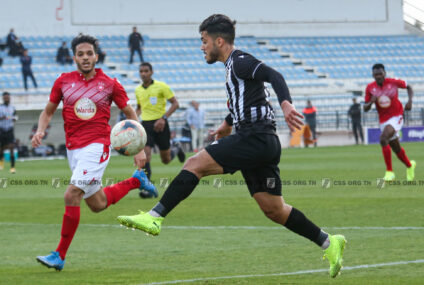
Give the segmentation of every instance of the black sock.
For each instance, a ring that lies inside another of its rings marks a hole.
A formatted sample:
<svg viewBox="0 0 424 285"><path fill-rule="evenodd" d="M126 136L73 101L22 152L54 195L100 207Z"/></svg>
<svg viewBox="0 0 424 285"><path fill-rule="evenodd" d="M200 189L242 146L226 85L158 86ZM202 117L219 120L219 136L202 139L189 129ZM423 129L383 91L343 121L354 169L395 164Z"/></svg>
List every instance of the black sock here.
<svg viewBox="0 0 424 285"><path fill-rule="evenodd" d="M163 217L164 217L178 205L182 201L188 197L193 191L198 184L199 180L196 175L191 172L186 170L182 170L178 175L171 183L168 188L165 192L157 205L152 209Z"/></svg>
<svg viewBox="0 0 424 285"><path fill-rule="evenodd" d="M144 168L146 175L150 181L151 174L151 171L150 162L146 162Z"/></svg>
<svg viewBox="0 0 424 285"><path fill-rule="evenodd" d="M304 237L305 237L314 242L319 246L322 246L328 236L328 234L324 232L317 226L308 219L306 217L302 212L293 207L291 212L285 225L286 228Z"/></svg>
<svg viewBox="0 0 424 285"><path fill-rule="evenodd" d="M173 160L177 154L178 152L178 147L174 146L172 146L171 149L171 160Z"/></svg>
<svg viewBox="0 0 424 285"><path fill-rule="evenodd" d="M14 152L12 151L10 158L11 164L12 169L15 165L15 161Z"/></svg>

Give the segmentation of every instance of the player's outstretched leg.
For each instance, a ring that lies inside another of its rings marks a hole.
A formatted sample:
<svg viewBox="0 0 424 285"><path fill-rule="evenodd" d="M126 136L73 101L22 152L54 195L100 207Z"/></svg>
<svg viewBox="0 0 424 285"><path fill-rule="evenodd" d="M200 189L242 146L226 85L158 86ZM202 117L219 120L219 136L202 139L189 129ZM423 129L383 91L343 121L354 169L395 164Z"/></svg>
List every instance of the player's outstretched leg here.
<svg viewBox="0 0 424 285"><path fill-rule="evenodd" d="M116 218L122 225L141 230L153 235L158 235L160 232L162 222L165 216L177 205L191 194L199 182L199 178L193 173L187 170L182 170L177 177L173 180L168 188L165 192L160 201L150 212L140 212L140 214L131 216L120 216Z"/></svg>
<svg viewBox="0 0 424 285"><path fill-rule="evenodd" d="M330 277L334 278L341 273L340 272L340 271L342 267L343 256L343 252L345 247L346 241L345 237L342 235L329 235L329 238L330 244L327 249L324 250L324 260L326 257L330 264L330 268L329 271Z"/></svg>
<svg viewBox="0 0 424 285"><path fill-rule="evenodd" d="M58 271L61 271L63 268L65 264L65 259L62 260L60 256L58 251L52 251L50 255L42 256L37 256L36 259L39 262L43 265L49 268L54 268Z"/></svg>

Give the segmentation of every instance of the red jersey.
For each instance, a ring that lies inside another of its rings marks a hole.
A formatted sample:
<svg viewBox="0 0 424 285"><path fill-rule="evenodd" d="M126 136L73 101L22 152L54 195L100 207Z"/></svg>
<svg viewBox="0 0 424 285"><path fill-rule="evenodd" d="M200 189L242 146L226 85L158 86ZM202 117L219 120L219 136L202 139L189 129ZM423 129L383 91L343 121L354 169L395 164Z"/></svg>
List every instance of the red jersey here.
<svg viewBox="0 0 424 285"><path fill-rule="evenodd" d="M376 96L378 98L376 104L376 108L379 115L379 119L380 123L386 122L386 121L395 116L403 115L403 107L401 103L398 98L398 88L406 89L407 84L404 80L389 78L385 78L382 86L379 86L375 81L367 85L366 90L365 101L366 103L370 102L372 96Z"/></svg>
<svg viewBox="0 0 424 285"><path fill-rule="evenodd" d="M66 148L71 149L80 148L92 143L100 143L110 145L110 128L109 124L110 112L110 108L112 101L121 109L127 106L128 98L126 92L123 87L117 80L105 75L101 69L95 69L96 73L94 77L87 81L83 75L77 71L62 74L55 82L51 91L50 98L50 102L58 104L63 100L63 109L62 113L66 138Z"/></svg>

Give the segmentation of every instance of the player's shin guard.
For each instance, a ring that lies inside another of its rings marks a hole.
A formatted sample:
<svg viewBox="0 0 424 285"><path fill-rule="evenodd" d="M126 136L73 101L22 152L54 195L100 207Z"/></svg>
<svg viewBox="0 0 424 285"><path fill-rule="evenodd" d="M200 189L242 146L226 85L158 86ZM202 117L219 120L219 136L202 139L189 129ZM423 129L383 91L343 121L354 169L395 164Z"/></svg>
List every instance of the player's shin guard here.
<svg viewBox="0 0 424 285"><path fill-rule="evenodd" d="M61 258L63 260L65 259L66 253L72 241L74 235L78 227L79 222L80 218L80 206L65 206L65 213L63 217L63 220L61 232L61 238L58 246L56 251L58 251Z"/></svg>
<svg viewBox="0 0 424 285"><path fill-rule="evenodd" d="M286 228L314 242L321 247L328 237L328 234L323 231L317 226L308 219L306 217L302 212L293 207L285 225Z"/></svg>
<svg viewBox="0 0 424 285"><path fill-rule="evenodd" d="M388 171L392 171L392 165L391 150L390 145L385 145L387 146L382 146L382 150L384 159L386 166L386 170Z"/></svg>
<svg viewBox="0 0 424 285"><path fill-rule="evenodd" d="M140 187L140 181L136 178L132 177L130 178L115 184L105 187L103 190L107 198L107 207L108 207L112 204L116 203L125 196L127 195L130 190L135 189Z"/></svg>
<svg viewBox="0 0 424 285"><path fill-rule="evenodd" d="M411 167L411 163L408 157L407 156L405 151L403 147L401 147L401 150L397 153L396 154L400 161L401 160L408 168Z"/></svg>
<svg viewBox="0 0 424 285"><path fill-rule="evenodd" d="M176 206L190 195L198 184L199 180L196 175L191 172L186 170L182 170L178 175L171 183L167 190L165 192L160 201L152 210L159 214L160 216L164 217Z"/></svg>

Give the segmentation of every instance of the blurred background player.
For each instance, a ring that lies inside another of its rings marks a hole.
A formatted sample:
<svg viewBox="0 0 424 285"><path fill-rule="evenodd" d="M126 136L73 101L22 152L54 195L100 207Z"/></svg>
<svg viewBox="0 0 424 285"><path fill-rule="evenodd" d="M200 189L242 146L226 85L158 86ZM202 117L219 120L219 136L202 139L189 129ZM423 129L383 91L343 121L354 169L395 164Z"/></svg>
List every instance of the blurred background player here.
<svg viewBox="0 0 424 285"><path fill-rule="evenodd" d="M357 103L356 98L352 98L353 104L349 107L348 115L350 116L352 124L352 129L356 144L358 144L358 137L360 136L362 144L364 143L363 130L362 131L361 116L361 107L359 103Z"/></svg>
<svg viewBox="0 0 424 285"><path fill-rule="evenodd" d="M240 169L250 193L266 216L271 220L312 241L322 248L330 263L330 277L336 277L341 268L345 239L343 235L329 235L313 223L300 211L285 202L280 191L282 187L279 168L281 149L280 141L276 133L276 123L273 109L269 102L269 93L263 82L270 82L277 96L280 106L290 129L300 128L302 115L296 111L291 102L290 92L282 75L251 55L234 48L235 22L224 15L216 14L205 19L199 28L202 43L201 48L209 65L219 61L225 64L228 107L230 112L215 133L217 141L209 145L186 162L182 170L172 182L158 203L148 212L133 216L118 216L119 222L124 225L142 230L154 235L159 235L162 221L175 207L192 193L202 177L218 174L229 173L233 174ZM237 131L231 135L233 125ZM263 111L262 116L255 116Z"/></svg>
<svg viewBox="0 0 424 285"><path fill-rule="evenodd" d="M40 144L46 129L60 102L63 101L63 117L64 121L68 162L72 171L72 177L64 195L65 207L60 241L57 249L47 256L37 256L37 261L46 266L58 270L62 270L65 263L65 257L79 223L80 217L80 203L83 198L92 211L97 213L116 203L133 189L139 188L157 195L156 189L148 180L141 168L145 162L145 154L143 150L134 157L135 164L138 168L130 179L102 188L102 177L110 158L110 127L108 122L110 118L110 108L112 101L122 110L129 119L137 120L137 116L132 107L127 104L129 100L123 86L115 79L109 77L100 69L95 69L95 65L98 59L96 44L96 39L87 35L82 35L73 39L72 46L75 61L77 65L77 71L62 74L55 82L52 89L49 102L40 116L37 130L32 139L32 146L37 148Z"/></svg>
<svg viewBox="0 0 424 285"><path fill-rule="evenodd" d="M136 112L139 117L141 113L142 124L146 131L147 135L147 142L145 147L146 159L145 170L148 178L150 179L152 172L150 164L152 148L156 145L158 146L162 163L167 164L171 162L176 155L181 163L185 161L185 154L179 143L172 146L170 141L171 137L168 119L180 106L172 91L166 83L152 79L153 71L152 65L146 61L139 66L139 72L142 84L135 89L135 93L137 101L137 107ZM140 197L146 198L151 196L144 191L140 191ZM166 111L166 104L168 100L171 104L170 108Z"/></svg>
<svg viewBox="0 0 424 285"><path fill-rule="evenodd" d="M10 104L10 100L11 101L9 92L4 92L2 96L3 98L3 103L0 107L0 170L4 170L4 150L7 149L10 151L10 161L11 165L10 172L12 174L16 172L15 167L14 146L15 142L14 133L14 123L17 119L16 111L15 107Z"/></svg>
<svg viewBox="0 0 424 285"><path fill-rule="evenodd" d="M387 78L384 65L380 63L375 63L372 68L372 74L375 81L367 85L366 90L364 109L365 112L369 111L374 103L378 112L381 132L380 138L380 142L386 167L386 172L384 178L385 181L392 181L396 178L392 168L391 148L395 152L397 156L407 167L406 175L407 181L414 181L416 162L408 158L404 149L400 144L399 139L399 132L402 128L403 124L403 116L404 108L398 98L398 88L407 89L408 97L408 101L405 105L405 110L412 110L413 88L404 81L399 79Z"/></svg>
<svg viewBox="0 0 424 285"><path fill-rule="evenodd" d="M199 107L200 103L194 100L190 102L191 107L186 111L186 119L191 131L191 140L192 148L194 152L198 152L199 150L203 149L204 145L205 113L203 109Z"/></svg>

